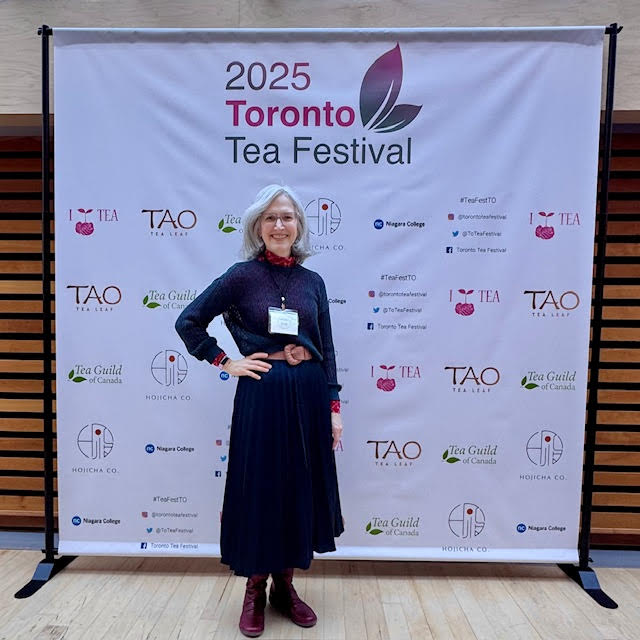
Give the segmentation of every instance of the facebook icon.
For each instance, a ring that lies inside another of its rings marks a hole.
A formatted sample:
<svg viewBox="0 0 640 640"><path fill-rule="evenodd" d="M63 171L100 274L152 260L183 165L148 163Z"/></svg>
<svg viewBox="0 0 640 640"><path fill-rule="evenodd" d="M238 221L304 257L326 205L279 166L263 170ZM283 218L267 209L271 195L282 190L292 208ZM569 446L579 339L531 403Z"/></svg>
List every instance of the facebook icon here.
<svg viewBox="0 0 640 640"><path fill-rule="evenodd" d="M140 548L142 549L146 549L147 547L147 542L141 542L140 544Z"/></svg>

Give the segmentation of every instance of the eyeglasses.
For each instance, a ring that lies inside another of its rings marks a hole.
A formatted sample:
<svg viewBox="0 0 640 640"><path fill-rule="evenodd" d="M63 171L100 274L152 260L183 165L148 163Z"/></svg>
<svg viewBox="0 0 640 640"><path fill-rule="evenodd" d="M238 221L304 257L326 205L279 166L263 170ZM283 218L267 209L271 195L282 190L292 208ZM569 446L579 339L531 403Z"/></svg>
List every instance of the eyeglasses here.
<svg viewBox="0 0 640 640"><path fill-rule="evenodd" d="M296 223L296 216L292 214L286 214L279 216L272 214L262 215L261 218L262 223L269 225L275 225L278 219L284 225L291 225Z"/></svg>

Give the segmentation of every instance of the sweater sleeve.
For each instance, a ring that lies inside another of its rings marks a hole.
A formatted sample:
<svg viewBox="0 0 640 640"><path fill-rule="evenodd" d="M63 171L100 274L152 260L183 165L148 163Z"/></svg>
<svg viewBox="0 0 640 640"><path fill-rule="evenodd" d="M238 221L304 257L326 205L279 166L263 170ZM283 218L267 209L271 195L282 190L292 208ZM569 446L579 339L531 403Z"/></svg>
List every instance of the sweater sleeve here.
<svg viewBox="0 0 640 640"><path fill-rule="evenodd" d="M318 317L320 337L322 342L322 352L323 358L322 365L328 381L330 400L339 400L339 393L342 387L337 381L335 353L332 336L329 306L324 282L320 279L319 319Z"/></svg>
<svg viewBox="0 0 640 640"><path fill-rule="evenodd" d="M235 268L235 264L224 274L215 280L194 300L182 311L175 324L176 330L186 347L189 353L198 359L212 363L224 352L218 345L215 337L210 336L207 332L207 327L215 317L223 313L233 302L232 274Z"/></svg>

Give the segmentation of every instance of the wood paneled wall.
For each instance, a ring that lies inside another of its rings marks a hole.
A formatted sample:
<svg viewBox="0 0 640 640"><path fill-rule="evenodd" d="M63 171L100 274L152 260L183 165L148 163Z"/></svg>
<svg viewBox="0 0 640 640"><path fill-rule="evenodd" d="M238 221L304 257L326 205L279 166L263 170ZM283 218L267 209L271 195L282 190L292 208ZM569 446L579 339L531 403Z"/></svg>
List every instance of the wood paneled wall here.
<svg viewBox="0 0 640 640"><path fill-rule="evenodd" d="M624 26L618 44L615 109L640 111L640 13L637 0L565 0L561 1L503 0L378 0L359 1L349 0L227 0L218 3L207 0L120 0L116 2L93 0L0 0L0 114L38 113L40 109L40 44L35 28L44 23L54 27L205 27L210 28L347 27L474 27L604 25L617 22Z"/></svg>
<svg viewBox="0 0 640 640"><path fill-rule="evenodd" d="M0 137L0 527L18 529L41 527L43 522L43 374L42 351L41 210L40 138L23 137ZM605 545L640 545L640 126L623 125L616 127L611 175L602 357L598 395L598 420L593 527L593 543Z"/></svg>

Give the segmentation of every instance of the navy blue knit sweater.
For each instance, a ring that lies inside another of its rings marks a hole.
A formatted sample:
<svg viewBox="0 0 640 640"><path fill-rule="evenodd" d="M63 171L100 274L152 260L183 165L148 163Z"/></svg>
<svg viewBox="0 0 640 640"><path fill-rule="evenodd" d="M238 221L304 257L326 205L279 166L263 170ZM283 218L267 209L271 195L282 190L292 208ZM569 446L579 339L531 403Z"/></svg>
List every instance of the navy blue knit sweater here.
<svg viewBox="0 0 640 640"><path fill-rule="evenodd" d="M285 345L292 343L305 346L316 360L320 361L327 377L331 400L338 400L341 386L337 383L335 357L331 330L329 306L324 283L320 275L297 264L292 267L280 266L255 259L234 264L228 271L214 281L192 302L185 308L178 318L175 326L189 353L199 359L212 363L222 351L215 338L209 335L206 330L212 319L221 314L240 352L244 356L257 352L273 353L282 350ZM286 298L286 307L297 311L299 315L299 327L298 336L272 334L268 333L268 307L280 307L282 292Z"/></svg>

